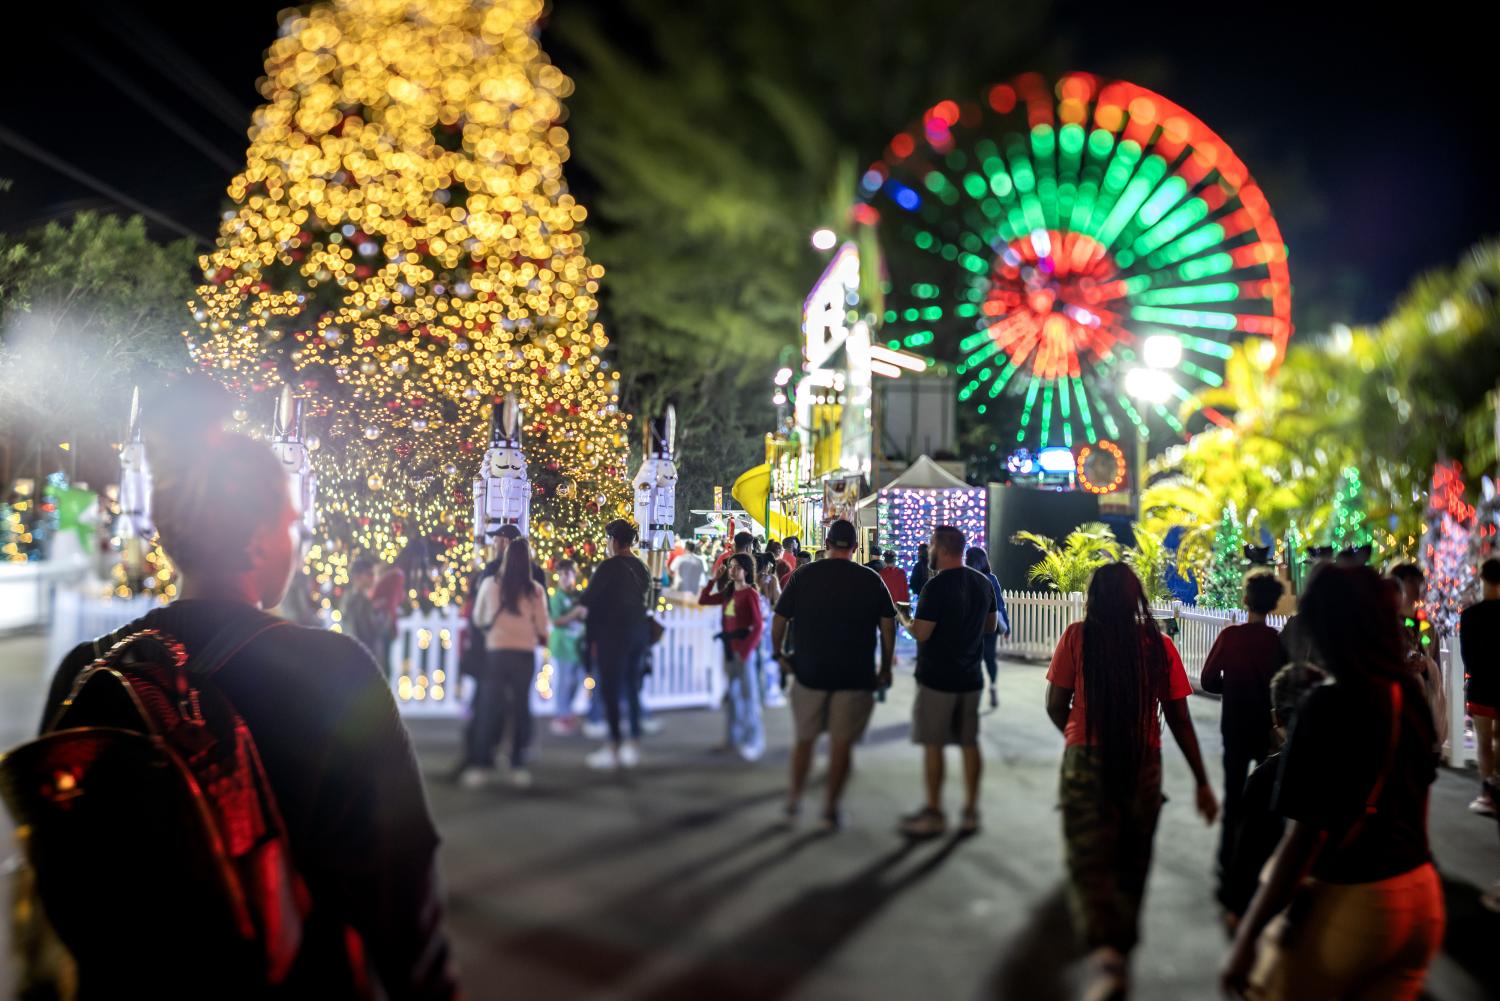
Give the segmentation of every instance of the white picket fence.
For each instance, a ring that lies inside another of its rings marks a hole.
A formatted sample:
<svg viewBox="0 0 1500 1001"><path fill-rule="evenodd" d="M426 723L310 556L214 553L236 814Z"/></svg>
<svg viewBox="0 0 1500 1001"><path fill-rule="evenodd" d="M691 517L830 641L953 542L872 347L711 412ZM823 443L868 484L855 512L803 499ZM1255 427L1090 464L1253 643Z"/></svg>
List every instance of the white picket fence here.
<svg viewBox="0 0 1500 1001"><path fill-rule="evenodd" d="M663 639L651 649L652 669L642 688L642 704L651 711L719 705L724 693L721 644L713 638L720 628L720 609L667 602L655 614L664 627ZM392 648L393 690L404 714L431 716L459 716L472 696L472 683L456 689L459 636L464 626L457 610L443 610L402 619ZM536 679L532 691L532 707L535 714L549 716L558 712L549 657L540 654Z"/></svg>
<svg viewBox="0 0 1500 1001"><path fill-rule="evenodd" d="M43 626L51 620L56 599L78 585L87 575L88 565L80 558L75 560L65 559L30 562L0 562L0 632Z"/></svg>
<svg viewBox="0 0 1500 1001"><path fill-rule="evenodd" d="M642 690L643 705L652 710L718 706L724 694L721 646L712 638L719 629L720 609L666 601L656 615L666 628L662 641L652 648L652 670ZM403 714L456 717L464 714L472 684L455 687L461 623L457 610L440 610L402 618L392 647L393 691ZM1066 626L1084 618L1084 595L1004 590L1012 635L1000 639L997 650L1004 655L1028 659L1048 659ZM153 607L154 598L101 599L63 587L50 600L49 663L57 663L75 645L120 628ZM1174 602L1152 605L1157 617L1175 621L1176 644L1193 687L1198 690L1204 662L1222 628L1245 620L1244 611L1205 609ZM1467 736L1463 691L1464 671L1458 651L1441 643L1438 658L1448 692L1451 734L1450 763L1460 767L1474 759L1474 750ZM557 708L545 655L540 656L532 696L533 710L540 715L555 715ZM1283 616L1270 616L1267 623L1279 630L1286 623Z"/></svg>

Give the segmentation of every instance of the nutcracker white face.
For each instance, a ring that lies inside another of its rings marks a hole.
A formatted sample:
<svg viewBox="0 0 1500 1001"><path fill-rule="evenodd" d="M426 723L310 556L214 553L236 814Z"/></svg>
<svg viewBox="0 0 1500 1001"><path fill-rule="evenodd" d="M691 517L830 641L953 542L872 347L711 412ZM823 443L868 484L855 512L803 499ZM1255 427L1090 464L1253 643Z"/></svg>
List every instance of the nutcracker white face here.
<svg viewBox="0 0 1500 1001"><path fill-rule="evenodd" d="M485 456L488 475L495 478L512 478L524 476L526 468L524 460L518 449L511 447L490 448Z"/></svg>

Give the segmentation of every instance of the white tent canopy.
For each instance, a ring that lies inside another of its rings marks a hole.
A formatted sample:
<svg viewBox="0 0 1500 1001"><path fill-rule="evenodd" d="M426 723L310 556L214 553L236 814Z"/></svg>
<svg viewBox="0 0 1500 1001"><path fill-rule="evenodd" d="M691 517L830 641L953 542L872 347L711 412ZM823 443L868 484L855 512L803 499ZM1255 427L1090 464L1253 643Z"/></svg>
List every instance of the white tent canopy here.
<svg viewBox="0 0 1500 1001"><path fill-rule="evenodd" d="M881 490L904 489L970 489L970 485L963 480L949 472L924 453L902 473L884 486Z"/></svg>

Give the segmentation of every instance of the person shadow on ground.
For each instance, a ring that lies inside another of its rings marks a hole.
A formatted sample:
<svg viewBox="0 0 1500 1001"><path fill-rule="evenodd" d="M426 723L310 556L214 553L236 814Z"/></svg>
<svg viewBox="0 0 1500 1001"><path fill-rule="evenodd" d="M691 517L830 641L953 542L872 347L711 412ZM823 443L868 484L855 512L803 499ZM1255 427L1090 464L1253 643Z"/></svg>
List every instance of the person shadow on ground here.
<svg viewBox="0 0 1500 1001"><path fill-rule="evenodd" d="M665 983L641 993L641 1001L700 1001L708 997L720 1001L770 1001L787 996L855 933L904 892L934 873L954 852L963 839L955 836L937 843L909 841L875 859L849 879L809 889L734 938L715 947L702 961ZM916 856L922 860L898 873L904 862Z"/></svg>

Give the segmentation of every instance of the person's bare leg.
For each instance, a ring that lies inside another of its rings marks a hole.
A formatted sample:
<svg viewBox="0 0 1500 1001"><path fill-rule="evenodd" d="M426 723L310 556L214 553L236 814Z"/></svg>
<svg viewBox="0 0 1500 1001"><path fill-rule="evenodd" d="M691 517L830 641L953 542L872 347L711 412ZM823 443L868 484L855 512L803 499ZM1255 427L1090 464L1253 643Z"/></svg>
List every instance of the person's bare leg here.
<svg viewBox="0 0 1500 1001"><path fill-rule="evenodd" d="M980 785L982 774L982 757L980 746L976 745L962 747L964 770L965 794L965 811L972 812L977 810Z"/></svg>
<svg viewBox="0 0 1500 1001"><path fill-rule="evenodd" d="M1481 783L1496 772L1495 749L1496 720L1482 717L1475 717L1473 721L1476 739L1477 765Z"/></svg>
<svg viewBox="0 0 1500 1001"><path fill-rule="evenodd" d="M790 769L790 786L788 798L788 807L793 808L800 804L801 799L810 770L815 746L814 741L797 741L792 749Z"/></svg>
<svg viewBox="0 0 1500 1001"><path fill-rule="evenodd" d="M834 815L838 810L842 795L852 768L852 741L831 738L826 790L825 815Z"/></svg>
<svg viewBox="0 0 1500 1001"><path fill-rule="evenodd" d="M930 809L941 812L941 800L944 777L944 747L940 745L924 745L925 764L924 773L926 793L926 806Z"/></svg>

